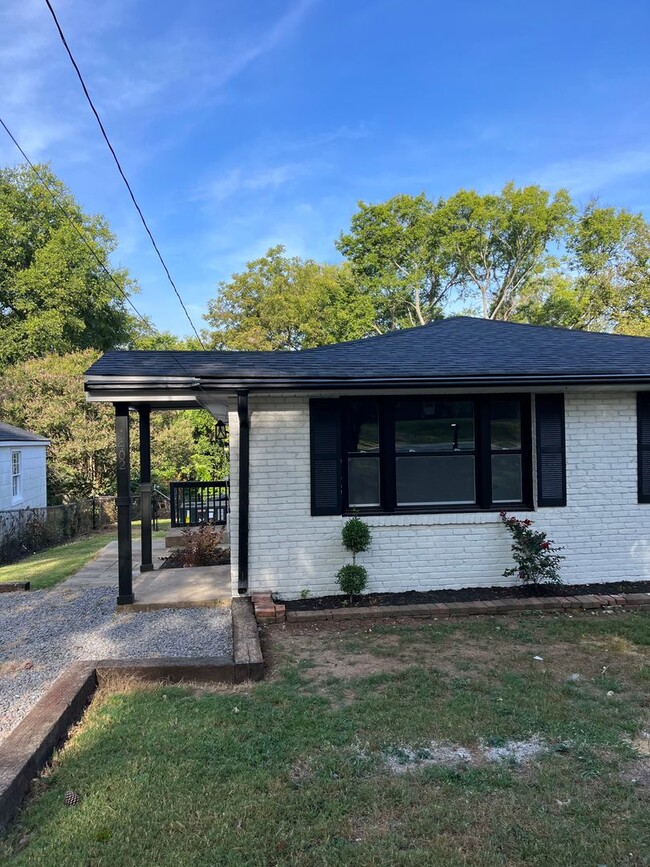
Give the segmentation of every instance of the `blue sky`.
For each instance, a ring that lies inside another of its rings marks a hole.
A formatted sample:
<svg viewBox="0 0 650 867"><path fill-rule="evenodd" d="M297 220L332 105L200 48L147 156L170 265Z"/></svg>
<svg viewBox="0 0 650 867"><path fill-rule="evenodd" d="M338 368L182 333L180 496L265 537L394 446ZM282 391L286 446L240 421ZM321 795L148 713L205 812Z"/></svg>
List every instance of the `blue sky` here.
<svg viewBox="0 0 650 867"><path fill-rule="evenodd" d="M589 0L441 3L421 0L167 0L59 0L54 4L85 78L167 262L197 324L219 282L278 242L292 254L336 262L335 238L348 224L358 200L381 201L400 192L447 196L463 186L496 192L506 181L568 187L580 201L596 195L603 202L650 214L650 4L645 0ZM0 113L33 160L48 161L88 211L105 213L120 242L114 262L128 267L143 289L135 304L161 328L184 334L190 331L157 262L82 95L43 0L4 0L0 9ZM19 161L10 141L1 138L0 164Z"/></svg>

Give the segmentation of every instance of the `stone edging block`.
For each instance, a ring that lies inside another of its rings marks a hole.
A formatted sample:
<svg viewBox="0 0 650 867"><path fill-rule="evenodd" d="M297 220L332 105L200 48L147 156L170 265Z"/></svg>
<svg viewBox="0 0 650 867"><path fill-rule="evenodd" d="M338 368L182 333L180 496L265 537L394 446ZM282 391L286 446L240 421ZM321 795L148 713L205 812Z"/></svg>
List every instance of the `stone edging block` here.
<svg viewBox="0 0 650 867"><path fill-rule="evenodd" d="M650 610L650 593L612 594L611 595L599 594L578 596L538 597L524 598L518 597L472 602L429 603L402 605L373 606L354 608L342 608L307 611L287 611L283 620L296 623L329 620L366 619L381 617L443 617L520 613L526 611L547 611L588 610L620 608L643 610ZM256 603L255 612L260 622L268 622L265 617L258 617L258 608ZM278 622L279 616L275 613L272 622Z"/></svg>

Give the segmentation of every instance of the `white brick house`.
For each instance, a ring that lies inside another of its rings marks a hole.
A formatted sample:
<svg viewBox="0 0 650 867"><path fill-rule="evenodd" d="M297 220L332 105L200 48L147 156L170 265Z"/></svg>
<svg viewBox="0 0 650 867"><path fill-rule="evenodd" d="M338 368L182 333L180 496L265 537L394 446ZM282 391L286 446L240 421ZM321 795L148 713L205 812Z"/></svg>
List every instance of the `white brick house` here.
<svg viewBox="0 0 650 867"><path fill-rule="evenodd" d="M233 593L270 590L290 599L307 589L312 596L337 593L336 572L349 559L340 542L341 529L350 514L359 514L372 527L373 547L359 558L369 573L368 593L508 584L502 573L511 564L510 539L498 517L501 510L531 519L564 549L563 579L570 583L650 580L650 339L545 328L459 317L388 335L295 353L107 353L86 375L89 398L151 407L201 405L229 421L231 456L231 529Z"/></svg>
<svg viewBox="0 0 650 867"><path fill-rule="evenodd" d="M45 507L47 503L46 462L46 450L50 443L46 438L6 423L0 422L0 511Z"/></svg>

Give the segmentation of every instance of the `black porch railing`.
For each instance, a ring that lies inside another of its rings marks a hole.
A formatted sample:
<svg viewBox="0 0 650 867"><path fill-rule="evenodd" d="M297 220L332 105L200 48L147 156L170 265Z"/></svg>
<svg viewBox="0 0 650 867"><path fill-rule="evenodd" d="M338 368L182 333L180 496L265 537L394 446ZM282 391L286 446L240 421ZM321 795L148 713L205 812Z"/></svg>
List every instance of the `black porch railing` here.
<svg viewBox="0 0 650 867"><path fill-rule="evenodd" d="M202 524L225 524L228 507L228 483L224 481L203 482L187 481L187 482L170 482L170 501L171 527L179 527L198 526Z"/></svg>

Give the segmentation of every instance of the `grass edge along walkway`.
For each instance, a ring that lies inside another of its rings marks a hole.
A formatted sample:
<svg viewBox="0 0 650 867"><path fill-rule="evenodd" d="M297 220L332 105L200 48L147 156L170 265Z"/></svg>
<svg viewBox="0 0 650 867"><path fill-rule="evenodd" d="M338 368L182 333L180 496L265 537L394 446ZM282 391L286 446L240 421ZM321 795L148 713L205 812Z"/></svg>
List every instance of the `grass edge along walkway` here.
<svg viewBox="0 0 650 867"><path fill-rule="evenodd" d="M0 583L24 582L29 581L33 590L51 588L77 572L93 559L105 545L116 539L116 531L112 528L81 536L72 541L45 549L8 565L0 566ZM139 537L139 522L133 522L134 538ZM164 536L168 530L164 528L153 533L156 538Z"/></svg>

